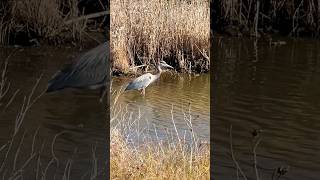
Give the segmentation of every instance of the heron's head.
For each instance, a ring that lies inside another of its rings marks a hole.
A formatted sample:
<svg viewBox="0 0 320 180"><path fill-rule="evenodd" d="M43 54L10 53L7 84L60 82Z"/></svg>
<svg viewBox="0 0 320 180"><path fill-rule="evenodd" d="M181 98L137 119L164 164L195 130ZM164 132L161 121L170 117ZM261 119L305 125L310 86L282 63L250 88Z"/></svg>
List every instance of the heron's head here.
<svg viewBox="0 0 320 180"><path fill-rule="evenodd" d="M160 61L159 65L162 67L173 69L175 69L173 67L169 65L164 61L162 61L164 60Z"/></svg>

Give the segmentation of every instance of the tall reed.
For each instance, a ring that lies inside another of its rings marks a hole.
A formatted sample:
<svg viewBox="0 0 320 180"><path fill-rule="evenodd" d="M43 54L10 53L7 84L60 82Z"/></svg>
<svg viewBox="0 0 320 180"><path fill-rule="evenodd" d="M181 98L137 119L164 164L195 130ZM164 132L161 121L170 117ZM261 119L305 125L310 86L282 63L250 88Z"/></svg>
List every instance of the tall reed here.
<svg viewBox="0 0 320 180"><path fill-rule="evenodd" d="M217 0L212 3L216 3L211 10L216 14L217 19L214 19L218 22L215 28L216 30L225 32L229 28L233 26L237 27L237 30L240 34L244 32L249 33L253 35L258 29L265 32L278 32L285 35L299 36L301 35L316 36L320 36L320 1L311 1L301 0L297 1L293 0L273 0L269 1L255 0Z"/></svg>
<svg viewBox="0 0 320 180"><path fill-rule="evenodd" d="M209 2L206 0L195 1L175 0L162 1L154 0L138 0L134 1L128 0L112 0L110 3L111 27L110 35L112 56L113 62L112 61L113 68L122 71L126 71L131 67L138 65L144 64L148 65L153 64L160 59L164 59L180 71L189 70L192 66L192 70L209 70L209 59L207 55L209 51L209 34L210 29Z"/></svg>
<svg viewBox="0 0 320 180"><path fill-rule="evenodd" d="M68 20L72 19L81 15L77 7L78 1L76 0L13 0L2 3L2 7L0 7L0 12L1 16L0 21L0 44L7 44L14 39L14 37L20 34L24 35L27 38L39 38L50 42L57 43L68 40L78 41L82 39L82 33L87 24L86 20L78 21L70 24L64 23Z"/></svg>

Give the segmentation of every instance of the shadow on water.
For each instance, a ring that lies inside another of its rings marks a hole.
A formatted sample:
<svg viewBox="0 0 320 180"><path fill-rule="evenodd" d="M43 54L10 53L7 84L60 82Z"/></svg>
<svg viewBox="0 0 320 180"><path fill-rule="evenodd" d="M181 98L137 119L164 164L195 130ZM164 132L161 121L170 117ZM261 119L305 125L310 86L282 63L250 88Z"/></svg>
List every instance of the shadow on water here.
<svg viewBox="0 0 320 180"><path fill-rule="evenodd" d="M238 161L249 177L255 179L253 167L252 142L251 132L255 129L263 129L262 141L257 150L258 158L258 166L263 179L271 178L274 169L282 165L290 165L290 170L282 179L318 179L320 175L320 143L319 139L320 133L320 115L319 111L320 95L319 83L320 61L319 41L308 39L293 40L289 39L279 39L286 41L286 45L276 46L270 46L268 42L260 41L255 45L254 40L246 39L226 38L221 40L219 45L215 47L217 67L217 72L215 103L213 137L215 152L212 156L215 160L214 172L217 179L236 179L236 171L230 156L229 127L233 125L233 143Z"/></svg>
<svg viewBox="0 0 320 180"><path fill-rule="evenodd" d="M80 179L86 173L92 169L94 156L97 158L97 168L100 178L105 177L106 149L106 119L105 106L99 103L98 91L66 89L60 92L45 94L41 96L28 112L23 122L21 133L26 131L26 136L24 140L23 147L25 153L30 153L34 134L37 129L39 130L35 143L35 150L43 149L41 152L41 161L43 170L52 157L51 150L51 144L55 136L60 133L55 142L54 147L54 152L59 161L58 167L52 164L47 173L47 178L55 177L59 179L65 171L66 164L71 160L71 164L70 179ZM44 74L35 93L36 96L45 90L47 82L56 71L62 68L64 64L71 61L80 52L74 49L50 48L43 47L18 50L9 60L8 71L7 77L11 84L10 91L20 89L19 93L10 106L0 116L0 145L5 144L9 139L12 133L16 116L20 109L23 101L23 96L28 95L40 74ZM0 59L4 60L14 49L2 49L0 52ZM21 153L17 163L19 167L26 160ZM31 175L35 170L36 164L30 164L29 168L30 172L26 173Z"/></svg>

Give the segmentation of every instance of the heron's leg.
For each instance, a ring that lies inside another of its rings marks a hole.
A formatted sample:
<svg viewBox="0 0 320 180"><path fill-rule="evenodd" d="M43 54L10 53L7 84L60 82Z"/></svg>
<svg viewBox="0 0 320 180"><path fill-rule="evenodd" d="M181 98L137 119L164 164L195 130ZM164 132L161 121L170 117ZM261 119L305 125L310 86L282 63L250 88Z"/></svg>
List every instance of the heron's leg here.
<svg viewBox="0 0 320 180"><path fill-rule="evenodd" d="M99 99L100 103L102 102L104 97L106 94L107 90L106 86L104 86L100 88L100 101Z"/></svg>
<svg viewBox="0 0 320 180"><path fill-rule="evenodd" d="M143 88L142 91L142 95L145 96L145 88Z"/></svg>

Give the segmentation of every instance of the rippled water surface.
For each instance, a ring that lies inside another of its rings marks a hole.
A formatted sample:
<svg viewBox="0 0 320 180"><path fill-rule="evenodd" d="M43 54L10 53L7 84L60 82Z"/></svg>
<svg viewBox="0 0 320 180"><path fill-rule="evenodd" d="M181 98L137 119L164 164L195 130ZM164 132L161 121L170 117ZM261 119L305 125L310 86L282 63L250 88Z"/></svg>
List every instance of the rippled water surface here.
<svg viewBox="0 0 320 180"><path fill-rule="evenodd" d="M51 165L46 176L58 179L64 174L69 159L71 163L71 179L81 179L82 176L87 175L84 179L88 179L89 171L94 170L93 165L97 165L98 173L104 174L106 155L106 137L107 133L106 122L107 116L104 104L99 103L99 92L92 90L79 90L67 89L62 91L42 95L27 113L15 141L14 150L25 132L22 146L24 155L18 155L17 166L21 166L27 158L26 154L32 153L32 143L35 151L41 151L40 163L44 170L52 156L52 151L59 161L58 165ZM146 89L146 97L141 96L138 91L130 91L122 94L119 99L119 103L126 105L133 112L141 111L141 128L147 122L157 128L160 136L164 129L173 129L172 116L181 135L189 129L184 117L191 115L193 128L201 139L209 140L209 94L210 86L208 74L187 76L168 72L161 75L161 79ZM69 62L80 53L78 49L66 48L33 48L15 49L11 48L1 49L0 54L1 65L11 52L16 51L9 59L7 78L10 83L9 96L19 89L19 93L7 109L1 106L0 123L0 146L8 141L13 133L16 117L22 105L24 96L29 94L37 79L41 74L43 75L38 87L34 93L35 96L40 94L45 90L47 82L56 71L62 68L65 63ZM124 77L118 78L113 77L113 89L118 89L134 78ZM33 173L37 160L35 164L28 166L27 172ZM8 160L7 165L13 165L14 154ZM56 137L54 146L50 145ZM33 142L34 134L38 131ZM149 133L153 135L154 131Z"/></svg>
<svg viewBox="0 0 320 180"><path fill-rule="evenodd" d="M42 147L40 161L43 172L52 156L53 151L60 165L53 164L48 168L47 175L48 179L53 179L55 173L56 179L61 179L69 159L71 163L71 169L70 173L71 179L81 179L84 175L84 179L89 179L90 171L96 166L101 178L105 176L106 145L106 117L104 104L99 103L98 91L82 90L65 90L57 93L44 94L30 109L27 113L15 142L19 141L25 131L25 137L23 141L22 149L17 161L17 167L21 166L31 152L33 137L37 129L39 129L35 141L34 150L39 152ZM0 62L3 63L5 58L13 51L17 51L9 60L7 77L10 84L10 88L9 95L18 89L20 90L17 96L9 107L4 110L2 105L0 117L0 146L6 143L12 135L16 116L21 108L24 96L29 94L37 79L42 73L43 75L38 87L34 94L36 96L45 90L48 81L52 75L66 63L71 61L74 57L79 54L79 50L68 48L44 48L4 49L0 49ZM31 164L25 168L32 174L31 172L35 171L36 164ZM10 156L8 159L8 164L12 164L14 157ZM54 137L59 134L56 139L52 150L52 144ZM3 150L0 157L3 158Z"/></svg>
<svg viewBox="0 0 320 180"><path fill-rule="evenodd" d="M215 56L217 63L217 74L215 98L213 138L215 151L213 157L215 161L214 171L216 179L236 179L236 171L230 155L229 127L233 124L233 141L235 154L241 166L250 178L256 179L252 167L253 162L252 149L253 139L251 133L254 129L263 129L261 144L257 147L258 165L262 179L271 179L274 168L281 166L290 166L289 171L283 179L319 179L320 175L320 100L320 42L309 39L294 40L290 39L273 39L286 41L287 45L277 46L272 46L266 41L260 40L256 45L254 40L244 39L218 39L215 47Z"/></svg>
<svg viewBox="0 0 320 180"><path fill-rule="evenodd" d="M189 130L187 119L191 116L192 125L195 133L203 140L208 141L210 136L209 123L210 125L210 111L209 113L210 105L210 83L209 74L195 75L190 76L188 75L180 75L170 72L163 73L158 81L146 88L146 93L145 97L141 96L139 91L125 91L119 98L117 102L128 107L130 112L139 112L140 109L141 117L140 126L142 127L150 125L157 128L160 137L163 133L165 129L174 129L172 118L176 126L182 137L184 132ZM113 89L118 90L125 87L133 78L124 77L120 78L113 77ZM150 131L151 135L155 131Z"/></svg>

